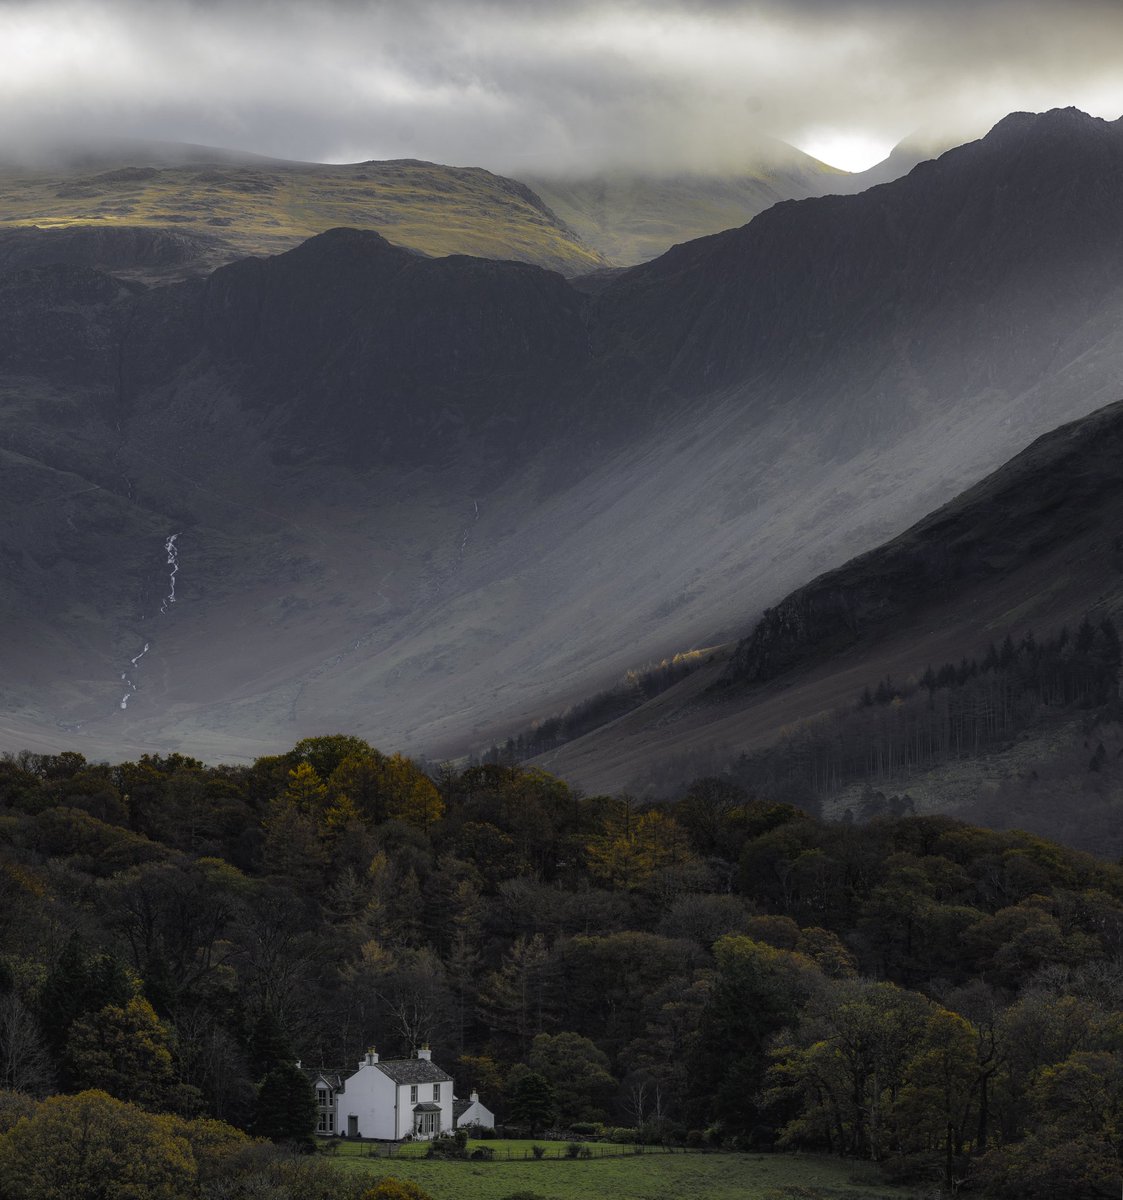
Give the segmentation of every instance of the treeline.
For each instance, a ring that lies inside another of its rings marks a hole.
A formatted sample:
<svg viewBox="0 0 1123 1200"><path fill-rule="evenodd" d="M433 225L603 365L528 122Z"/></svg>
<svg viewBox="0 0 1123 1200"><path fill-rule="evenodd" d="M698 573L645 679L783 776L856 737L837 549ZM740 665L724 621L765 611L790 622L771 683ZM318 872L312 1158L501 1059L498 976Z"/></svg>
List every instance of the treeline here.
<svg viewBox="0 0 1123 1200"><path fill-rule="evenodd" d="M514 764L555 749L629 713L683 679L706 660L710 651L678 652L672 657L641 670L630 670L620 683L581 702L559 715L551 716L508 738L502 745L494 743L473 761L477 763Z"/></svg>
<svg viewBox="0 0 1123 1200"><path fill-rule="evenodd" d="M806 723L761 752L737 757L729 766L729 777L750 790L783 793L806 807L855 782L882 783L935 764L974 757L1039 724L1045 713L1062 709L1118 708L1119 702L1120 638L1110 618L1095 626L1086 618L1072 636L1067 628L1040 642L1030 632L1017 644L1008 636L1000 646L991 645L981 661L974 658L927 668L920 680L899 686L890 678L865 689L852 710L840 710Z"/></svg>
<svg viewBox="0 0 1123 1200"><path fill-rule="evenodd" d="M309 1137L315 1109L295 1062L346 1069L372 1043L387 1057L430 1043L463 1096L474 1086L502 1120L561 1127L598 1121L636 1129L640 1136L756 1148L778 1143L877 1158L899 1178L974 1182L997 1196L1081 1195L1059 1180L1066 1170L1102 1172L1123 1142L1110 1114L1123 1111L1123 1061L1116 1025L1123 966L1123 869L1025 834L992 832L933 817L874 820L866 826L824 824L766 790L750 792L727 779L701 779L665 805L644 807L627 797L583 797L541 771L493 764L427 775L411 762L340 735L313 739L246 767L211 767L177 754L108 766L75 755L19 755L0 762L0 1085L16 1095L0 1113L44 1096L102 1093L163 1119L188 1143L187 1123L216 1118L255 1137ZM0 1137L0 1193L38 1200L34 1187L12 1187L14 1154L27 1169L36 1158L13 1123Z"/></svg>

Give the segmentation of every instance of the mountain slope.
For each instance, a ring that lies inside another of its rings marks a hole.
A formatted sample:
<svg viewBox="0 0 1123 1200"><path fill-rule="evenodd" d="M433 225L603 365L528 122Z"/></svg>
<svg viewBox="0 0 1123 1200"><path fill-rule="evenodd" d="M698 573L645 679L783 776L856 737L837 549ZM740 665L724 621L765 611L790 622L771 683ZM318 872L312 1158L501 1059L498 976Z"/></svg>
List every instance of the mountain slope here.
<svg viewBox="0 0 1123 1200"><path fill-rule="evenodd" d="M1117 612L1123 603L1123 425L1123 402L1119 402L1046 435L996 472L889 543L811 582L766 611L752 633L738 644L723 673L722 682L729 689L765 681L843 649L880 640L901 625L915 626L918 621L946 623L949 608L978 605L974 593L990 593L997 582L1025 574L1024 602L1016 608L1017 633L1054 609L1070 618L1099 610ZM985 626L997 627L1009 613L979 613Z"/></svg>
<svg viewBox="0 0 1123 1200"><path fill-rule="evenodd" d="M577 238L525 185L478 168L458 168L411 160L335 165L276 161L195 147L150 147L120 145L97 154L29 164L10 163L0 166L0 262L13 254L79 252L88 264L112 271L126 269L143 278L163 279L202 273L245 255L275 254L329 228L346 225L379 230L396 243L432 255L465 254L535 263L571 275L604 266L604 258ZM155 256L135 234L122 239L121 231L151 230L161 238L179 237L181 254ZM57 230L71 231L71 241L43 236ZM45 232L28 243L32 226Z"/></svg>
<svg viewBox="0 0 1123 1200"><path fill-rule="evenodd" d="M927 391L947 397L979 385L976 364L994 386L1010 390L1024 386L1054 366L1059 341L1076 316L1093 315L1100 290L1120 278L1123 232L1115 199L1123 185L1123 124L1095 120L1071 109L1041 115L1015 114L1001 121L986 137L920 166L906 177L858 196L828 197L775 206L746 226L675 248L657 260L626 273L602 294L603 335L643 347L651 362L682 390L715 389L782 376L805 391L829 396L842 369L884 414L907 420L910 406L898 402L901 377L924 378ZM981 364L948 349L981 342L991 347ZM1028 348L1019 334L1030 325L1047 331L1045 339Z"/></svg>
<svg viewBox="0 0 1123 1200"><path fill-rule="evenodd" d="M8 461L0 609L10 634L1 662L4 744L49 743L65 725L69 742L96 754L177 748L218 758L252 754L322 729L352 728L383 746L443 756L481 747L616 680L625 670L688 648L734 641L762 609L805 581L892 536L996 467L1036 435L1118 397L1123 348L1122 215L1110 201L1119 178L1123 127L1060 113L1010 119L987 138L865 195L781 204L739 231L690 244L585 292L534 266L453 257L428 261L368 232L333 231L271 260L238 262L201 279L155 288L76 266L39 265L0 273L0 449ZM572 767L581 782L628 774L624 737Z"/></svg>
<svg viewBox="0 0 1123 1200"><path fill-rule="evenodd" d="M759 136L743 148L747 167L723 174L682 172L672 174L614 171L586 177L524 176L525 181L580 238L614 264L633 265L657 257L675 244L739 226L777 202L821 195L846 185L848 176L781 142Z"/></svg>
<svg viewBox="0 0 1123 1200"><path fill-rule="evenodd" d="M694 764L701 769L770 744L802 722L835 708L851 709L861 691L882 679L918 678L927 666L982 652L987 643L1075 626L1087 615L1096 620L1123 612L1123 400L1043 436L999 470L890 541L799 588L765 611L750 633L703 670L622 720L541 758L542 764L598 789L635 784L653 758Z"/></svg>

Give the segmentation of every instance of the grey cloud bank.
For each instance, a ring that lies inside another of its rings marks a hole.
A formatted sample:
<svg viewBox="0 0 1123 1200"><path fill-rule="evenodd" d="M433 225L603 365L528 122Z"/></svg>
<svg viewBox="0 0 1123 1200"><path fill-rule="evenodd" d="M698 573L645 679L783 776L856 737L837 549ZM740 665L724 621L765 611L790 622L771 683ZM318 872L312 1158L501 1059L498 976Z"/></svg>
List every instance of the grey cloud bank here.
<svg viewBox="0 0 1123 1200"><path fill-rule="evenodd" d="M801 0L795 3L551 3L430 0L408 3L176 2L172 0L0 0L0 96L7 142L34 146L78 137L123 136L213 144L280 157L326 161L408 157L537 173L613 167L726 170L750 160L756 133L768 133L852 169L868 164L919 127L936 141L975 136L1008 111L1070 105L1113 119L1123 111L1123 5L1100 0L1006 3L856 3Z"/></svg>

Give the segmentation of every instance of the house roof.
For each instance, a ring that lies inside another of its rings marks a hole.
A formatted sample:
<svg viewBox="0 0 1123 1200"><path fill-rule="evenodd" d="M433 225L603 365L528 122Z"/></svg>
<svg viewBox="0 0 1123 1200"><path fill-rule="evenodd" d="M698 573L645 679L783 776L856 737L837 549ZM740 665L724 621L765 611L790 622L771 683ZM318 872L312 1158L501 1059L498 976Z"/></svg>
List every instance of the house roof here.
<svg viewBox="0 0 1123 1200"><path fill-rule="evenodd" d="M454 1120L458 1120L460 1116L464 1114L475 1102L469 1099L455 1099L453 1103L453 1114Z"/></svg>
<svg viewBox="0 0 1123 1200"><path fill-rule="evenodd" d="M399 1084L410 1084L452 1082L452 1077L429 1060L416 1058L404 1059L380 1060L375 1065L394 1081Z"/></svg>
<svg viewBox="0 0 1123 1200"><path fill-rule="evenodd" d="M321 1067L317 1068L301 1067L302 1072L314 1087L317 1080L322 1078L334 1091L343 1088L343 1081L350 1072L344 1072L338 1069Z"/></svg>
<svg viewBox="0 0 1123 1200"><path fill-rule="evenodd" d="M438 1104L433 1102L422 1102L415 1105L412 1111L416 1113L440 1112L442 1107Z"/></svg>

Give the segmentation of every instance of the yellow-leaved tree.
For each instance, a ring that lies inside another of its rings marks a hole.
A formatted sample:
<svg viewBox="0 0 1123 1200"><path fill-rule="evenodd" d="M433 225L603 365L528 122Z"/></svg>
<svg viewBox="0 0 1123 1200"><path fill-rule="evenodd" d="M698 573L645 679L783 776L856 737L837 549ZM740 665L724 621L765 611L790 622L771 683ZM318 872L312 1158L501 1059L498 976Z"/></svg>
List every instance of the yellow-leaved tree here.
<svg viewBox="0 0 1123 1200"><path fill-rule="evenodd" d="M99 1091L86 1091L79 1094L55 1096L41 1102L33 1116L22 1120L0 1138L0 1194L7 1200L177 1200L193 1194L198 1170L190 1145L174 1118L156 1116Z"/></svg>
<svg viewBox="0 0 1123 1200"><path fill-rule="evenodd" d="M670 815L658 809L636 812L634 800L626 796L607 801L602 818L602 832L588 841L585 848L589 872L601 882L613 888L634 889L648 883L657 871L686 865L694 859L686 833Z"/></svg>

